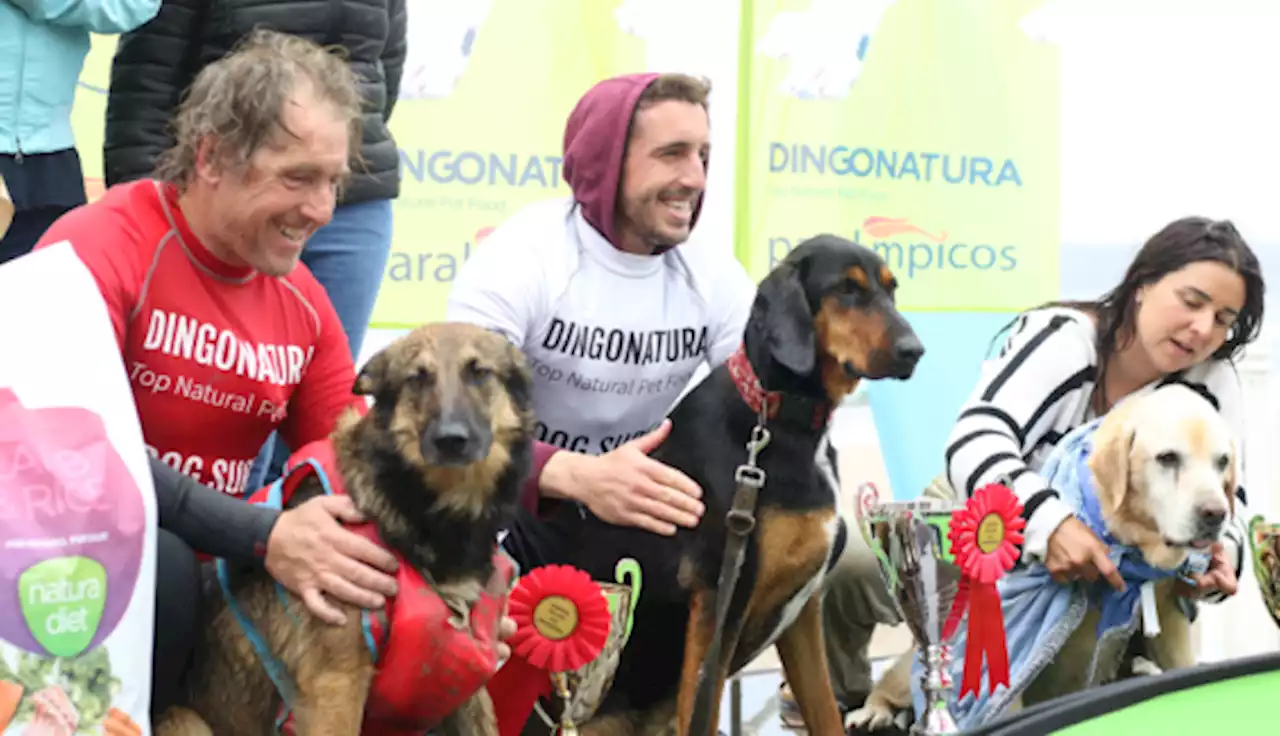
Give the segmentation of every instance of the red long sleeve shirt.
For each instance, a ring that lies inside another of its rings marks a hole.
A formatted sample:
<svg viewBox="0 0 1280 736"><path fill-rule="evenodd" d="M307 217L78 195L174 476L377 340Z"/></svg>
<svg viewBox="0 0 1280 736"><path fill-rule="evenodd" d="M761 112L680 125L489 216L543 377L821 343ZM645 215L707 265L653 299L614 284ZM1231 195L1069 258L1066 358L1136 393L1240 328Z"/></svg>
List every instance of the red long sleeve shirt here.
<svg viewBox="0 0 1280 736"><path fill-rule="evenodd" d="M148 179L112 187L101 199L64 215L44 234L36 248L68 241L94 276L108 307L134 394L144 438L152 454L203 483L233 495L243 495L254 459L272 431L278 429L290 447L299 448L328 435L346 406L367 407L353 392L354 367L343 328L324 290L304 264L285 277L269 277L247 268L232 267L213 256L193 235L179 207L177 189Z"/></svg>

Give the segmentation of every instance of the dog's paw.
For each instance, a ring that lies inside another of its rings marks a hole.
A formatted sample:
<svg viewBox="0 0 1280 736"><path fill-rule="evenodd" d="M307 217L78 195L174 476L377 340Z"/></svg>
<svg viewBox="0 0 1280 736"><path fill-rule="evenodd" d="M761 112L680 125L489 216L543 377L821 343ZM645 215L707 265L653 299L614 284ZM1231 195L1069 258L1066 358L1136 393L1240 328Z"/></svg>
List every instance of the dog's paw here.
<svg viewBox="0 0 1280 736"><path fill-rule="evenodd" d="M851 712L846 716L845 723L846 729L855 730L862 732L871 732L893 727L905 730L907 717L905 713L899 714L889 705L877 702L874 698L869 698L867 703L862 707Z"/></svg>
<svg viewBox="0 0 1280 736"><path fill-rule="evenodd" d="M1155 676L1163 674L1163 670L1154 662L1142 656L1135 656L1130 665L1131 675L1135 677L1142 676Z"/></svg>

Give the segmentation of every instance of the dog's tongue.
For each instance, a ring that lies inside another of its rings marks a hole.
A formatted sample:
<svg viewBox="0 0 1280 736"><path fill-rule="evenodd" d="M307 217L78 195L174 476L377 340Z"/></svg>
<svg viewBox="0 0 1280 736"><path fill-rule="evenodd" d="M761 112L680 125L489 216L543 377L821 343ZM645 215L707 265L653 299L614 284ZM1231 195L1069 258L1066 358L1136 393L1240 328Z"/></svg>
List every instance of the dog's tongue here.
<svg viewBox="0 0 1280 736"><path fill-rule="evenodd" d="M1190 547L1200 550L1207 549L1213 544L1212 540L1204 539L1200 539L1198 540L1192 540Z"/></svg>

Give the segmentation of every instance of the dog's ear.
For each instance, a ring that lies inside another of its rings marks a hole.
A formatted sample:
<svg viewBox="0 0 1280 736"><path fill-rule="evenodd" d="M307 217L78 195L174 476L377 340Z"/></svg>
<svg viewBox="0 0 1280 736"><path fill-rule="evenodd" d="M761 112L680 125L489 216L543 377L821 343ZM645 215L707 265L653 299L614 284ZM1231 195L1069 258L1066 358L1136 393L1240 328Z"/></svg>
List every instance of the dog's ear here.
<svg viewBox="0 0 1280 736"><path fill-rule="evenodd" d="M376 395L385 383L390 369L390 358L388 350L382 350L368 360L357 376L353 386L353 393L357 395L368 396Z"/></svg>
<svg viewBox="0 0 1280 736"><path fill-rule="evenodd" d="M519 348L504 338L507 365L504 374L504 383L507 393L519 411L526 412L532 410L532 375L524 354Z"/></svg>
<svg viewBox="0 0 1280 736"><path fill-rule="evenodd" d="M753 309L753 319L762 323L771 355L777 362L800 377L813 373L816 359L816 342L813 317L797 268L791 264L782 264L760 283Z"/></svg>
<svg viewBox="0 0 1280 736"><path fill-rule="evenodd" d="M1094 445L1088 463L1093 475L1095 487L1099 502L1108 514L1114 514L1120 510L1129 488L1130 462L1137 431L1129 419L1127 408L1123 405L1114 409L1100 425L1094 436Z"/></svg>

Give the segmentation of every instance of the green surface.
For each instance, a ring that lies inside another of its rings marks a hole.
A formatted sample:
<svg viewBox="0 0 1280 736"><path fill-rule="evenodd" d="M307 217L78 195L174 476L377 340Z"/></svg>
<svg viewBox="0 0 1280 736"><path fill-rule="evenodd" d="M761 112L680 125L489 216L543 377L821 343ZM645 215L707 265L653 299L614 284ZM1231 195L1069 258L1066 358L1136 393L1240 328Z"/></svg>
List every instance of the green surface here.
<svg viewBox="0 0 1280 736"><path fill-rule="evenodd" d="M1226 680L1161 695L1053 733L1068 736L1110 736L1147 733L1174 736L1181 734L1203 734L1275 733L1280 732L1275 713L1270 707L1270 698L1280 697L1280 670Z"/></svg>

